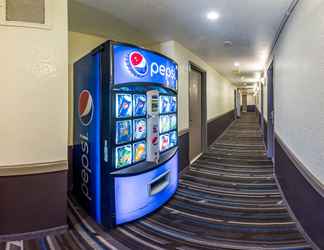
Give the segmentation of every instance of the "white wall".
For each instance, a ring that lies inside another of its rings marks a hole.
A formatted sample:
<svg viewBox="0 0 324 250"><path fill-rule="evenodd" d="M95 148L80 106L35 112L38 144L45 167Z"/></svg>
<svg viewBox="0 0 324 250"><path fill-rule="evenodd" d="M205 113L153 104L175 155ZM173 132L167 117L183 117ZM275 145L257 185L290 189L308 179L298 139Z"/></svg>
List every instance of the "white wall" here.
<svg viewBox="0 0 324 250"><path fill-rule="evenodd" d="M324 184L324 97L324 7L324 0L313 0L311 1L300 1L288 22L281 36L274 54L274 91L275 113L275 131L283 141L316 178L317 177Z"/></svg>
<svg viewBox="0 0 324 250"><path fill-rule="evenodd" d="M175 60L179 66L179 85L178 89L179 107L179 131L184 130L189 128L189 63L190 61L202 68L207 72L207 119L210 120L234 109L234 86L229 81L222 77L219 73L200 58L184 47L176 41L170 41L152 46L151 48L168 56Z"/></svg>
<svg viewBox="0 0 324 250"><path fill-rule="evenodd" d="M247 97L247 105L256 105L256 97L252 94L248 94Z"/></svg>
<svg viewBox="0 0 324 250"><path fill-rule="evenodd" d="M68 49L67 32L68 28L67 15L67 0L54 0L52 4L52 30L46 30L9 26L0 26L0 53L1 57L0 66L0 83L1 87L0 98L0 108L1 112L0 125L0 148L1 152L0 161L0 166L33 163L40 163L67 160L67 147L68 115L67 105L68 95Z"/></svg>
<svg viewBox="0 0 324 250"><path fill-rule="evenodd" d="M261 87L262 83L260 82L259 84L258 82L259 90L256 97L256 105L257 109L261 112Z"/></svg>

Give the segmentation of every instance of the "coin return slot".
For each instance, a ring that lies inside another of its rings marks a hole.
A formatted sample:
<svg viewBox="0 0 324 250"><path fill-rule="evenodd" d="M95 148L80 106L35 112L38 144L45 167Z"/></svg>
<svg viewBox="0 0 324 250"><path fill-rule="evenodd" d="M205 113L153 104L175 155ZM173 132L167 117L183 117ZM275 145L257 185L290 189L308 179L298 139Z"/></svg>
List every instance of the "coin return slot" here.
<svg viewBox="0 0 324 250"><path fill-rule="evenodd" d="M161 175L153 180L149 185L149 195L152 196L153 196L161 192L162 191L169 185L170 181L170 174L171 173L167 172Z"/></svg>

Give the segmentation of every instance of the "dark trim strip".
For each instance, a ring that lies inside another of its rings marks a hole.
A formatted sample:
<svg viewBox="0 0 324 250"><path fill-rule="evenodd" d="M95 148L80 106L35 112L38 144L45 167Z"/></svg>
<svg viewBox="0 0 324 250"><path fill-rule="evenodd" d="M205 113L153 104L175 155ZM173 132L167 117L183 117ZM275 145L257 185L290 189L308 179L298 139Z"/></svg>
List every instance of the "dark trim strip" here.
<svg viewBox="0 0 324 250"><path fill-rule="evenodd" d="M207 120L207 124L208 123L215 121L220 118L224 116L229 115L231 112L232 114L234 110L229 110L231 111L226 112L215 117ZM234 119L234 116L233 117Z"/></svg>
<svg viewBox="0 0 324 250"><path fill-rule="evenodd" d="M278 180L276 175L274 175L274 179L278 187L280 193L284 201L284 202L289 214L296 223L297 228L304 237L309 244L311 245L314 250L320 250L320 249L312 240L304 229L303 227L296 216L295 215L288 202L284 193Z"/></svg>
<svg viewBox="0 0 324 250"><path fill-rule="evenodd" d="M279 134L275 134L277 141L280 145L286 154L296 167L299 171L314 189L324 198L324 184L321 183L306 167L292 152L289 148L278 135Z"/></svg>
<svg viewBox="0 0 324 250"><path fill-rule="evenodd" d="M224 131L231 123L234 119L234 109L230 111L219 116L208 121L207 125L208 145L208 146L212 144Z"/></svg>
<svg viewBox="0 0 324 250"><path fill-rule="evenodd" d="M304 230L312 240L320 249L324 249L324 241L323 237L324 227L324 198L313 187L298 168L295 162L291 159L293 154L288 154L279 142L277 134L275 137L275 173L283 194L295 216Z"/></svg>
<svg viewBox="0 0 324 250"><path fill-rule="evenodd" d="M189 159L189 129L188 132L184 133L181 135L179 135L179 141L178 145L179 149L179 172L180 172L190 164Z"/></svg>
<svg viewBox="0 0 324 250"><path fill-rule="evenodd" d="M228 126L218 137L214 142L214 143L219 142L222 137L228 132L228 129L229 131L231 127L236 120L233 120Z"/></svg>
<svg viewBox="0 0 324 250"><path fill-rule="evenodd" d="M0 177L0 236L6 236L13 235L13 236L29 234L31 232L35 232L63 226L67 224L66 210L67 190L67 170L62 171L42 174Z"/></svg>

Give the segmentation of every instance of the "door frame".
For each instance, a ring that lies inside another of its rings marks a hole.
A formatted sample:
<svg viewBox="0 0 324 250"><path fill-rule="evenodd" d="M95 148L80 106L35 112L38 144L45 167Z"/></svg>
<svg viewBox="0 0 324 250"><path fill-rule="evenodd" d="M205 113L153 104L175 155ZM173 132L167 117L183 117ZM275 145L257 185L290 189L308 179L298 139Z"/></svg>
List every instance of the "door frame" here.
<svg viewBox="0 0 324 250"><path fill-rule="evenodd" d="M237 115L237 89L235 89L234 92L234 119L236 120L238 118Z"/></svg>
<svg viewBox="0 0 324 250"><path fill-rule="evenodd" d="M261 83L260 90L261 99L260 101L261 117L261 125L262 133L264 133L264 83Z"/></svg>
<svg viewBox="0 0 324 250"><path fill-rule="evenodd" d="M207 152L208 148L207 137L207 72L199 66L191 61L189 61L188 68L188 85L189 115L189 150L188 155L189 153L190 164L198 159L203 153ZM202 149L200 150L202 150L201 154L196 157L196 158L191 160L190 157L190 79L190 72L192 69L201 73L202 78L201 79L201 115L202 119L201 124Z"/></svg>
<svg viewBox="0 0 324 250"><path fill-rule="evenodd" d="M268 69L267 70L267 104L268 102L267 109L267 118L268 122L267 131L267 139L268 137L267 144L267 154L268 158L274 159L274 149L275 141L274 120L274 111L275 113L274 106L274 58L269 65Z"/></svg>

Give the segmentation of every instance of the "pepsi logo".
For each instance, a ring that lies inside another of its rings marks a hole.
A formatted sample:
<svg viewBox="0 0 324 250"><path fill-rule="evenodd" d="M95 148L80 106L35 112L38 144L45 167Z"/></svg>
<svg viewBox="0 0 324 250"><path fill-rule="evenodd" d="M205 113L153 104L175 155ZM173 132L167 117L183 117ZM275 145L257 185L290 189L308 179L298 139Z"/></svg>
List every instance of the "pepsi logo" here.
<svg viewBox="0 0 324 250"><path fill-rule="evenodd" d="M146 59L140 52L136 51L130 53L128 57L127 64L129 69L135 76L139 77L143 77L146 75L147 75L149 67L148 68L148 63Z"/></svg>
<svg viewBox="0 0 324 250"><path fill-rule="evenodd" d="M93 99L89 91L88 90L84 90L80 93L79 98L78 108L79 114L79 118L81 122L84 126L89 126L92 120L94 111Z"/></svg>
<svg viewBox="0 0 324 250"><path fill-rule="evenodd" d="M151 141L153 145L157 145L158 143L158 137L154 136L156 137L153 137Z"/></svg>
<svg viewBox="0 0 324 250"><path fill-rule="evenodd" d="M144 126L139 126L138 130L140 131L138 132L143 132L144 130Z"/></svg>

